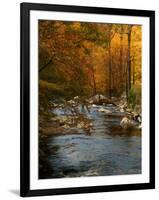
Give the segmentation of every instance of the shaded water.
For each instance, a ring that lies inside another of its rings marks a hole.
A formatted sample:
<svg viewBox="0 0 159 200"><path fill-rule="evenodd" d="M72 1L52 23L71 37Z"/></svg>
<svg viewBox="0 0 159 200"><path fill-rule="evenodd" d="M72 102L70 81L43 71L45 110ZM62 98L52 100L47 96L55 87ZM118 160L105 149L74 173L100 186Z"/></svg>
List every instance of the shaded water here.
<svg viewBox="0 0 159 200"><path fill-rule="evenodd" d="M116 106L109 105L101 107L111 111L111 114L107 114L98 111L101 106L91 107L90 112L86 114L92 119L93 127L89 132L85 133L82 129L78 130L80 134L75 133L69 134L64 135L52 136L48 139L48 147L52 153L48 158L53 170L53 174L49 177L68 177L91 176L121 175L128 174L136 174L141 173L141 138L140 131L136 129L130 130L123 130L120 126L120 122L122 118L127 113L121 113Z"/></svg>

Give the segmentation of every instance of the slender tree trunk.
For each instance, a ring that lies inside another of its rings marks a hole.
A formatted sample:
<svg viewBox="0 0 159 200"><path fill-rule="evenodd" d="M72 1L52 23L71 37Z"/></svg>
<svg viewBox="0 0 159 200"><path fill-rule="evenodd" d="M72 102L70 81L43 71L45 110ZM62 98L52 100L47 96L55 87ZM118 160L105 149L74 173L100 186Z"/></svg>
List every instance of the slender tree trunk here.
<svg viewBox="0 0 159 200"><path fill-rule="evenodd" d="M109 96L111 99L111 88L112 78L111 74L112 76L112 72L111 59L111 40L109 43L108 53L109 57Z"/></svg>
<svg viewBox="0 0 159 200"><path fill-rule="evenodd" d="M128 82L129 82L128 79L128 65L126 62L125 75L125 83L126 81L125 86L126 94L127 104L128 102L129 93L129 89Z"/></svg>
<svg viewBox="0 0 159 200"><path fill-rule="evenodd" d="M127 52L127 62L126 66L127 64L126 69L126 89L127 103L129 99L129 95L131 87L131 37L132 25L130 25L128 29L127 38L127 43L128 47Z"/></svg>
<svg viewBox="0 0 159 200"><path fill-rule="evenodd" d="M133 77L132 75L133 81L133 85L135 85L135 61L133 57L132 67L133 69Z"/></svg>
<svg viewBox="0 0 159 200"><path fill-rule="evenodd" d="M111 24L109 24L108 29L108 71L109 69L108 76L109 76L108 79L108 90L109 94L108 94L111 99L112 93L111 95L112 90L111 92L112 88L112 63L111 59L112 61L111 55L112 57L111 48L111 42L115 34L115 31L113 34L112 31L113 25Z"/></svg>
<svg viewBox="0 0 159 200"><path fill-rule="evenodd" d="M112 75L111 77L112 72L111 59L111 31L112 27L113 26L109 25L109 30L108 35L109 39L108 44L108 58L109 72L109 85L108 83L109 87L109 98L111 98L111 89Z"/></svg>
<svg viewBox="0 0 159 200"><path fill-rule="evenodd" d="M132 26L129 27L128 36L128 92L131 88L131 34Z"/></svg>
<svg viewBox="0 0 159 200"><path fill-rule="evenodd" d="M91 67L92 77L91 75L92 82L91 80L92 83L93 95L96 95L97 93L96 81L95 76L95 72L94 67Z"/></svg>
<svg viewBox="0 0 159 200"><path fill-rule="evenodd" d="M114 58L112 57L111 61L112 73L111 72L112 76L111 77L112 81L111 86L111 91L112 89L111 95L113 95L112 92L114 91L115 85L115 78L116 80L115 75L115 70L116 72L114 61L113 63Z"/></svg>
<svg viewBox="0 0 159 200"><path fill-rule="evenodd" d="M121 29L120 40L120 64L121 74L120 72L121 76L120 74L121 87L123 90L124 84L124 80L123 79L124 75L123 62L123 25L121 25Z"/></svg>
<svg viewBox="0 0 159 200"><path fill-rule="evenodd" d="M94 69L92 69L92 73L93 85L93 95L96 95L97 93L96 86L95 73Z"/></svg>

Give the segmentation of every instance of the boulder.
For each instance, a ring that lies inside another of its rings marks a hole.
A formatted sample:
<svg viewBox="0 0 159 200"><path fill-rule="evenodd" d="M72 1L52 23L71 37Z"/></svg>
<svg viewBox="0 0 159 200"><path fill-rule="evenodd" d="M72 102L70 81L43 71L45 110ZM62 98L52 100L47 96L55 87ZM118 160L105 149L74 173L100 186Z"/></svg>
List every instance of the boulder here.
<svg viewBox="0 0 159 200"><path fill-rule="evenodd" d="M120 112L125 112L123 108L120 108Z"/></svg>
<svg viewBox="0 0 159 200"><path fill-rule="evenodd" d="M75 103L75 101L74 100L70 100L66 102L70 105L74 105Z"/></svg>
<svg viewBox="0 0 159 200"><path fill-rule="evenodd" d="M142 125L140 124L138 127L138 129L142 130L140 129L142 129Z"/></svg>
<svg viewBox="0 0 159 200"><path fill-rule="evenodd" d="M72 99L76 100L79 100L79 96L76 96Z"/></svg>
<svg viewBox="0 0 159 200"><path fill-rule="evenodd" d="M97 108L98 106L94 104L92 104L92 107Z"/></svg>
<svg viewBox="0 0 159 200"><path fill-rule="evenodd" d="M135 125L134 121L133 121L126 117L123 117L120 123L121 127L125 129L131 128L135 126Z"/></svg>
<svg viewBox="0 0 159 200"><path fill-rule="evenodd" d="M97 111L101 112L105 112L103 113L110 114L111 112L111 111L104 108L101 108Z"/></svg>
<svg viewBox="0 0 159 200"><path fill-rule="evenodd" d="M65 123L68 119L68 118L69 117L65 116L59 115L61 116L56 116L52 118L51 117L51 121L53 121L61 123Z"/></svg>
<svg viewBox="0 0 159 200"><path fill-rule="evenodd" d="M77 124L77 128L84 128L85 125L84 122L80 122Z"/></svg>
<svg viewBox="0 0 159 200"><path fill-rule="evenodd" d="M142 122L141 115L137 113L133 112L132 111L133 117L133 118L136 122L141 123Z"/></svg>
<svg viewBox="0 0 159 200"><path fill-rule="evenodd" d="M110 99L101 94L98 94L94 96L89 99L89 103L94 104L100 105L107 104L113 104L114 106L114 102Z"/></svg>
<svg viewBox="0 0 159 200"><path fill-rule="evenodd" d="M66 129L71 127L67 124L63 125L62 127Z"/></svg>

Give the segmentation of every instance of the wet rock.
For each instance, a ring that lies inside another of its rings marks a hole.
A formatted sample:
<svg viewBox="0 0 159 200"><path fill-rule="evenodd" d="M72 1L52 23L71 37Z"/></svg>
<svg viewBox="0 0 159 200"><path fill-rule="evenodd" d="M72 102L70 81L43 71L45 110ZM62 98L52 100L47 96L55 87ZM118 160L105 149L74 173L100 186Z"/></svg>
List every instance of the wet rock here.
<svg viewBox="0 0 159 200"><path fill-rule="evenodd" d="M109 103L111 104L107 104L107 106L113 106L113 104ZM106 103L102 104L105 105L105 104Z"/></svg>
<svg viewBox="0 0 159 200"><path fill-rule="evenodd" d="M93 127L93 123L86 122L82 121L83 122L79 122L77 125L77 128L82 129L86 129L87 130Z"/></svg>
<svg viewBox="0 0 159 200"><path fill-rule="evenodd" d="M141 123L142 122L141 115L137 113L133 112L132 111L133 117L132 116L133 120L134 120L139 123Z"/></svg>
<svg viewBox="0 0 159 200"><path fill-rule="evenodd" d="M121 127L125 129L131 128L135 126L135 125L134 121L133 121L126 117L123 117L120 123Z"/></svg>
<svg viewBox="0 0 159 200"><path fill-rule="evenodd" d="M142 121L141 116L138 116L137 119L140 124Z"/></svg>
<svg viewBox="0 0 159 200"><path fill-rule="evenodd" d="M111 100L114 102L118 101L118 98L116 97L111 97Z"/></svg>
<svg viewBox="0 0 159 200"><path fill-rule="evenodd" d="M127 108L126 111L130 113L132 112L132 109L131 108Z"/></svg>
<svg viewBox="0 0 159 200"><path fill-rule="evenodd" d="M140 123L137 128L140 130L142 129L142 125Z"/></svg>
<svg viewBox="0 0 159 200"><path fill-rule="evenodd" d="M75 105L76 102L74 100L70 100L66 102L71 105Z"/></svg>
<svg viewBox="0 0 159 200"><path fill-rule="evenodd" d="M98 94L94 96L89 99L89 103L93 104L102 105L104 104L102 103L109 104L113 104L114 106L114 102L110 99L101 94Z"/></svg>
<svg viewBox="0 0 159 200"><path fill-rule="evenodd" d="M77 128L84 128L85 124L84 122L81 122L77 124Z"/></svg>
<svg viewBox="0 0 159 200"><path fill-rule="evenodd" d="M84 125L84 129L86 130L90 130L93 126L93 124L92 123L88 123Z"/></svg>
<svg viewBox="0 0 159 200"><path fill-rule="evenodd" d="M59 105L55 103L51 103L51 104L53 108L57 108L58 106Z"/></svg>
<svg viewBox="0 0 159 200"><path fill-rule="evenodd" d="M110 114L111 112L111 111L104 108L101 108L97 111L101 112L105 112L103 113Z"/></svg>
<svg viewBox="0 0 159 200"><path fill-rule="evenodd" d="M76 120L77 117L75 116L68 116L64 115L61 115L54 117L50 120L54 122L55 122L59 125L62 126L66 124L71 125L72 125L74 120Z"/></svg>
<svg viewBox="0 0 159 200"><path fill-rule="evenodd" d="M79 96L76 96L72 99L76 100L79 100Z"/></svg>
<svg viewBox="0 0 159 200"><path fill-rule="evenodd" d="M71 127L67 124L63 125L62 127L67 129Z"/></svg>
<svg viewBox="0 0 159 200"><path fill-rule="evenodd" d="M63 104L59 104L58 107L62 109L66 106Z"/></svg>
<svg viewBox="0 0 159 200"><path fill-rule="evenodd" d="M69 117L60 115L52 118L51 117L51 121L53 121L61 123L65 123L67 120L68 118Z"/></svg>
<svg viewBox="0 0 159 200"><path fill-rule="evenodd" d="M123 112L121 113L125 112L123 108L120 108L120 112Z"/></svg>
<svg viewBox="0 0 159 200"><path fill-rule="evenodd" d="M93 104L95 102L91 99L87 101L89 102L87 103Z"/></svg>
<svg viewBox="0 0 159 200"><path fill-rule="evenodd" d="M94 104L92 104L92 107L97 108L98 106Z"/></svg>
<svg viewBox="0 0 159 200"><path fill-rule="evenodd" d="M121 100L122 101L118 102L117 107L118 105L119 109L126 110L127 108L127 103L126 102Z"/></svg>

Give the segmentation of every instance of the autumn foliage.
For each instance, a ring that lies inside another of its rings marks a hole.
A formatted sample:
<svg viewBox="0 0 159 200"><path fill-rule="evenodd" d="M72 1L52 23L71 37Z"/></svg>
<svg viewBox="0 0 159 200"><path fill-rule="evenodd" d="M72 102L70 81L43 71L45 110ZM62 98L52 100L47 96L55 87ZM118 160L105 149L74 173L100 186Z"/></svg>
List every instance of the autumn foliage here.
<svg viewBox="0 0 159 200"><path fill-rule="evenodd" d="M141 59L142 51L141 53L142 41L142 27L138 25L117 24L76 22L57 21L47 20L39 20L39 76L40 94L43 95L48 99L59 98L69 99L77 95L85 97L89 97L99 93L111 98L112 96L119 97L125 92L128 101L130 96L132 100L133 90L141 94Z"/></svg>

